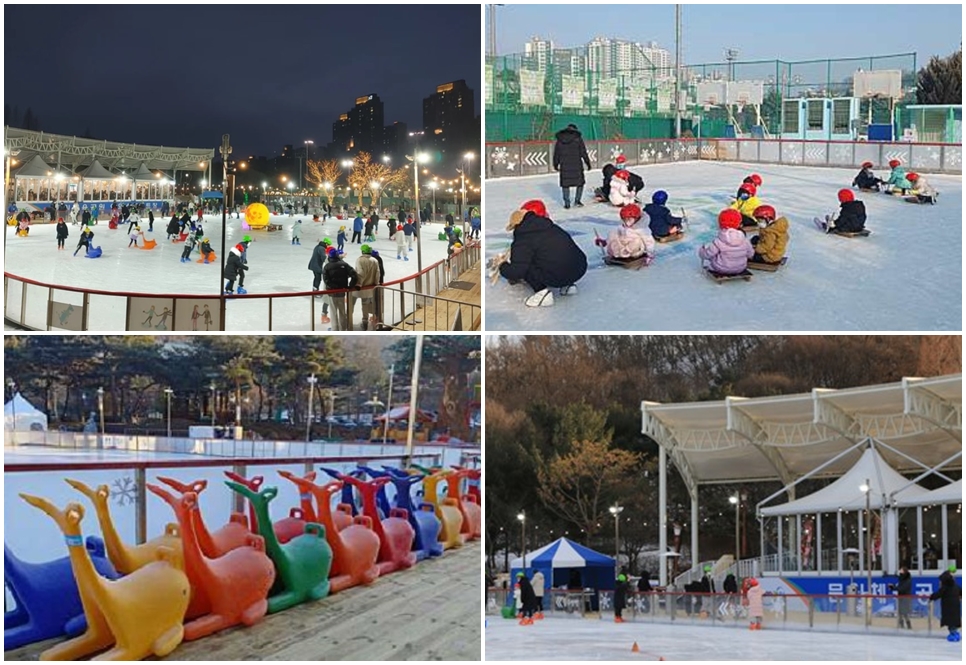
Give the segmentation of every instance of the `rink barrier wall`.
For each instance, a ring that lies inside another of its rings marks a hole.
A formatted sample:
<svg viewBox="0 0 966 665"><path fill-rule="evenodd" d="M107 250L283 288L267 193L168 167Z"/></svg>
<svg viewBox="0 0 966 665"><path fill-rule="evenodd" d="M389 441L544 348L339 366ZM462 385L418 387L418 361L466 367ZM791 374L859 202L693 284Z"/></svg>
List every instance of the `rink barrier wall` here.
<svg viewBox="0 0 966 665"><path fill-rule="evenodd" d="M103 290L49 283L4 272L4 320L25 329L39 331L68 330L53 326L53 303L61 303L81 308L81 326L70 330L104 332L145 330L128 326L129 312L133 298L146 298L171 301L172 325L161 332L209 332L192 328L189 317L183 315L179 324L178 301L191 301L190 306L200 301L211 303L213 309L219 307L222 296L213 294L147 293ZM326 331L329 325L321 323L321 296L346 299L351 313L363 292L376 290L374 286L358 290L350 289L288 293L252 294L226 296L226 320L219 330L238 331ZM460 253L439 261L410 276L384 284L407 294L388 302L390 307L381 307L380 320L395 324L403 321L414 309L420 295L436 296L452 279L480 262L480 243L468 243ZM262 324L253 326L245 321L256 320Z"/></svg>
<svg viewBox="0 0 966 665"><path fill-rule="evenodd" d="M767 630L785 630L850 633L893 634L925 638L946 634L940 626L938 602L930 602L927 596L903 596L911 601L909 618L912 629L899 630L895 595L787 595L766 593L763 600L763 627ZM749 622L746 605L738 594L669 592L663 591L641 592L630 591L627 596L627 604L621 615L625 622L660 624L664 623L746 629ZM544 614L549 617L614 621L613 591L581 591L547 590L544 600ZM512 591L494 587L487 589L485 611L486 615L500 615L501 608L513 602ZM871 604L876 609L870 614L864 611Z"/></svg>
<svg viewBox="0 0 966 665"><path fill-rule="evenodd" d="M591 165L590 171L599 171L606 163L613 163L619 153L626 155L628 167L699 160L744 162L802 166L818 166L859 169L862 162L871 160L878 170L888 169L888 161L898 159L908 168L917 172L962 175L962 144L892 142L888 143L820 140L746 139L643 139L638 140L593 140L585 141ZM490 143L485 144L485 177L489 179L554 173L553 164L554 141ZM587 186L592 187L598 184L592 180Z"/></svg>

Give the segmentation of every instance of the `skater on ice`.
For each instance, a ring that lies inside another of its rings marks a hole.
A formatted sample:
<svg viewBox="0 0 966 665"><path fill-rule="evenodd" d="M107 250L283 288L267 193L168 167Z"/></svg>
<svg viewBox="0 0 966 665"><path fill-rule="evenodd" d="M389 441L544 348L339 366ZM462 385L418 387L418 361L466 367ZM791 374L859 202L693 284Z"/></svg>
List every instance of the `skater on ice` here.
<svg viewBox="0 0 966 665"><path fill-rule="evenodd" d="M508 258L499 266L499 274L512 283L524 281L535 291L524 303L530 307L551 306L555 303L552 289L559 289L560 296L575 295L577 291L576 282L582 278L587 270L587 258L568 233L550 220L544 203L539 200L532 200L523 204L521 209L511 214L506 230L514 232Z"/></svg>
<svg viewBox="0 0 966 665"><path fill-rule="evenodd" d="M57 225L56 232L58 250L64 250L65 240L69 237L68 227L63 218L60 218Z"/></svg>
<svg viewBox="0 0 966 665"><path fill-rule="evenodd" d="M200 251L203 259L203 263L208 264L214 259L214 252L211 246L209 238L204 237L201 242L201 246Z"/></svg>
<svg viewBox="0 0 966 665"><path fill-rule="evenodd" d="M876 176L873 171L873 162L867 161L862 163L860 172L856 176L852 182L852 186L865 191L880 191L880 186L885 182Z"/></svg>
<svg viewBox="0 0 966 665"><path fill-rule="evenodd" d="M619 212L621 223L620 227L611 231L606 240L599 237L595 239L595 244L603 248L605 252L605 262L612 264L648 265L653 255L654 247L654 239L648 234L643 233L635 227L642 217L641 208L636 204L630 204L621 208Z"/></svg>
<svg viewBox="0 0 966 665"><path fill-rule="evenodd" d="M250 236L245 235L243 240L230 250L225 269L225 275L228 280L225 287L226 294L233 294L234 283L237 278L238 282L238 294L243 295L247 293L247 290L243 288L244 282L244 274L249 268L247 260L247 248L251 240Z"/></svg>
<svg viewBox="0 0 966 665"><path fill-rule="evenodd" d="M666 205L668 198L667 192L663 190L656 190L652 196L652 202L644 207L644 212L649 216L649 228L653 237L657 239L671 237L683 232L683 218L673 216Z"/></svg>
<svg viewBox="0 0 966 665"><path fill-rule="evenodd" d="M950 564L947 570L942 573L939 578L940 585L938 590L929 596L930 601L940 600L940 626L948 628L949 633L946 639L951 642L961 642L961 604L962 590L957 584L953 575L957 569L956 564Z"/></svg>
<svg viewBox="0 0 966 665"><path fill-rule="evenodd" d="M403 226L403 231L406 241L406 246L409 252L413 251L413 241L416 235L416 226L410 216Z"/></svg>
<svg viewBox="0 0 966 665"><path fill-rule="evenodd" d="M347 316L350 330L351 329L356 300L361 301L362 330L374 331L377 322L375 316L375 291L374 287L379 284L380 274L379 263L371 256L372 250L369 244L364 244L361 248L361 254L356 263L355 270L357 277L357 285L361 290L350 294L350 303Z"/></svg>
<svg viewBox="0 0 966 665"><path fill-rule="evenodd" d="M362 235L364 228L364 223L361 215L361 211L357 211L356 216L353 221L353 232L351 240L351 243L362 244Z"/></svg>
<svg viewBox="0 0 966 665"><path fill-rule="evenodd" d="M180 232L181 226L176 212L169 221L166 228L166 239L177 238Z"/></svg>
<svg viewBox="0 0 966 665"><path fill-rule="evenodd" d="M840 189L837 196L840 204L840 210L835 215L827 215L824 222L816 217L815 222L826 233L849 234L859 234L865 232L866 214L864 203L855 199L853 191L846 189Z"/></svg>
<svg viewBox="0 0 966 665"><path fill-rule="evenodd" d="M530 581L523 572L517 572L517 581L520 588L521 610L522 616L518 625L531 625L535 622L533 618L536 604L536 596L532 585Z"/></svg>
<svg viewBox="0 0 966 665"><path fill-rule="evenodd" d="M742 222L741 213L731 207L720 212L718 217L719 229L717 237L710 243L699 248L699 256L706 264L706 269L714 275L731 276L739 275L746 272L748 260L754 255L754 250L751 244L740 229Z"/></svg>
<svg viewBox="0 0 966 665"><path fill-rule="evenodd" d="M617 576L614 593L614 609L615 615L614 619L615 623L625 623L622 617L622 613L626 606L627 602L628 584L626 575L622 573Z"/></svg>
<svg viewBox="0 0 966 665"><path fill-rule="evenodd" d="M130 237L128 248L133 247L137 248L138 246L137 242L138 238L141 234L140 228L136 225L132 227L128 227L132 229L129 233L129 239Z"/></svg>
<svg viewBox="0 0 966 665"><path fill-rule="evenodd" d="M340 226L337 235L337 247L340 251L344 250L344 246L346 242L346 227L344 226Z"/></svg>
<svg viewBox="0 0 966 665"><path fill-rule="evenodd" d="M180 260L181 264L182 263L190 262L190 256L196 246L198 241L197 236L191 235L193 236L189 236L185 243Z"/></svg>
<svg viewBox="0 0 966 665"><path fill-rule="evenodd" d="M591 169L590 159L582 137L576 126L572 123L556 134L556 142L553 153L553 169L559 172L559 184L562 190L564 209L571 208L570 188L575 186L574 205L578 207L583 207L581 200L585 180L583 164L587 170Z"/></svg>
<svg viewBox="0 0 966 665"><path fill-rule="evenodd" d="M762 620L764 615L763 604L764 591L755 578L750 578L748 582L749 586L747 593L748 609L748 614L750 622L749 627L750 630L762 630Z"/></svg>
<svg viewBox="0 0 966 665"><path fill-rule="evenodd" d="M74 253L73 256L76 256L81 247L85 247L85 251L90 251L94 235L93 232L90 228L85 226L80 235L79 241Z"/></svg>
<svg viewBox="0 0 966 665"><path fill-rule="evenodd" d="M776 217L775 208L769 205L761 205L754 212L754 216L761 228L758 234L751 239L751 244L756 248L752 261L756 263L779 264L784 257L789 238L788 230L789 226L788 220L784 217Z"/></svg>
<svg viewBox="0 0 966 665"><path fill-rule="evenodd" d="M291 245L300 245L301 231L301 220L297 220L293 225L292 232Z"/></svg>
<svg viewBox="0 0 966 665"><path fill-rule="evenodd" d="M402 260L409 261L407 247L407 240L403 224L398 224L396 230L395 236L397 252L397 259Z"/></svg>

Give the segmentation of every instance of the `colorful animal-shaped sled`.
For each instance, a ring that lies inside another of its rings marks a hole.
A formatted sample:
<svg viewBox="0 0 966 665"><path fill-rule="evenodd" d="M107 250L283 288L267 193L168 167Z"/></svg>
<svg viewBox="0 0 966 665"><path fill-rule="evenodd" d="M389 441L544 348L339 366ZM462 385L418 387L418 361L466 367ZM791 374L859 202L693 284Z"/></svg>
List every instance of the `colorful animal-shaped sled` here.
<svg viewBox="0 0 966 665"><path fill-rule="evenodd" d="M386 474L391 478L396 490L396 507L407 510L409 520L415 531L413 550L418 560L429 557L441 556L444 550L443 545L439 541L441 523L435 512L435 506L425 501L421 501L414 505L411 494L414 486L423 480L423 475L412 475L404 471L388 467L384 467Z"/></svg>
<svg viewBox="0 0 966 665"><path fill-rule="evenodd" d="M272 525L277 538L283 544L288 542L292 539L303 534L305 526L309 520L302 508L291 508L288 516L277 521ZM263 476L255 476L250 479L230 471L226 471L225 475L234 482L244 486L253 492L258 493L264 481ZM250 503L250 528L252 533L260 533L260 527L257 523L257 511ZM315 478L315 472L311 472L305 477Z"/></svg>
<svg viewBox="0 0 966 665"><path fill-rule="evenodd" d="M451 472L442 470L423 478L424 494L424 499L433 505L436 510L436 515L440 520L442 526L439 538L445 549L457 548L463 545L466 539L462 533L463 525L463 516L458 499L447 497L440 500L438 492L438 483L447 480Z"/></svg>
<svg viewBox="0 0 966 665"><path fill-rule="evenodd" d="M370 481L366 481L343 474L342 481L356 488L362 496L363 514L371 519L374 531L380 540L379 554L377 562L381 575L412 567L416 561L416 555L411 551L415 535L415 531L408 521L408 513L405 509L389 508L385 518L380 518L377 506L377 494L391 479L387 477L377 478Z"/></svg>
<svg viewBox="0 0 966 665"><path fill-rule="evenodd" d="M228 524L213 532L209 531L204 521L202 513L199 509L193 517L193 522L195 530L195 537L201 546L202 551L206 557L217 558L238 547L250 545L250 532L247 517L242 513L231 512ZM198 480L188 484L183 483L171 478L158 476L158 480L172 488L182 495L192 491L199 496L207 487L207 480Z"/></svg>
<svg viewBox="0 0 966 665"><path fill-rule="evenodd" d="M468 493L462 494L461 489L462 480L470 478L471 470L462 468L454 468L447 477L447 496L451 499L455 499L463 517L461 533L465 540L475 540L480 538L482 534L482 518L481 509L476 497Z"/></svg>

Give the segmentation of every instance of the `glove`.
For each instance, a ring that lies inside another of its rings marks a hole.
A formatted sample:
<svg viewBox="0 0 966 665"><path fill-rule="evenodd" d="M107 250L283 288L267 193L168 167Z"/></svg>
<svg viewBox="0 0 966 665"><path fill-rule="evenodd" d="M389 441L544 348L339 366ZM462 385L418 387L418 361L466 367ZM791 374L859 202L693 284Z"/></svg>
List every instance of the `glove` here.
<svg viewBox="0 0 966 665"><path fill-rule="evenodd" d="M595 238L594 243L596 246L601 247L606 247L607 242L605 239L601 238Z"/></svg>

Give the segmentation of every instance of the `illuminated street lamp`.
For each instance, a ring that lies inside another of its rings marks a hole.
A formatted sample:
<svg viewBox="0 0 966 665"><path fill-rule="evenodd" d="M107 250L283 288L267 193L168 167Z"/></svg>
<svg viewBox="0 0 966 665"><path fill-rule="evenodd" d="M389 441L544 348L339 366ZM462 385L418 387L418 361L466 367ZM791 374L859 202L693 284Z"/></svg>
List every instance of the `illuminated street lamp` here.
<svg viewBox="0 0 966 665"><path fill-rule="evenodd" d="M526 571L526 551L525 528L526 517L525 512L521 510L517 517L521 524L521 534L522 556L522 570Z"/></svg>
<svg viewBox="0 0 966 665"><path fill-rule="evenodd" d="M307 164L309 145L314 145L314 140L304 140L303 142L305 145L305 154L302 160L300 160L300 173L299 184L300 190L303 186L302 164L304 160Z"/></svg>
<svg viewBox="0 0 966 665"><path fill-rule="evenodd" d="M624 509L624 507L616 504L609 508L609 512L614 516L615 522L615 561L619 561L619 516Z"/></svg>
<svg viewBox="0 0 966 665"><path fill-rule="evenodd" d="M430 158L426 153L416 153L412 156L406 156L407 159L413 162L414 172L415 207L418 220L419 204L419 186L418 182L419 168L419 164L428 162ZM417 244L417 272L422 273L421 248L421 244L422 232L416 234ZM421 276L417 282L420 291L422 291L421 284Z"/></svg>
<svg viewBox="0 0 966 665"><path fill-rule="evenodd" d="M171 439L171 401L173 394L173 390L170 388L166 388L164 392L166 396L167 406L167 437Z"/></svg>
<svg viewBox="0 0 966 665"><path fill-rule="evenodd" d="M306 428L306 442L311 441L311 426L313 418L312 411L314 391L318 380L313 372L307 380L309 387L308 412Z"/></svg>
<svg viewBox="0 0 966 665"><path fill-rule="evenodd" d="M436 191L439 186L439 182L434 180L428 185L432 191L433 195L433 207L432 212L431 221L435 221L436 209L436 203L435 199Z"/></svg>
<svg viewBox="0 0 966 665"><path fill-rule="evenodd" d="M103 440L105 432L104 411L104 391L103 387L99 387L97 391L100 422L100 428L101 438L99 447L103 449Z"/></svg>
<svg viewBox="0 0 966 665"><path fill-rule="evenodd" d="M211 393L211 403L210 407L211 415L211 424L213 428L215 425L215 395L216 387L214 383L209 386Z"/></svg>
<svg viewBox="0 0 966 665"><path fill-rule="evenodd" d="M466 162L471 161L475 158L475 153L471 152L468 152L463 155L463 167L460 172L461 178L462 200L460 210L460 214L463 226L464 236L468 235L465 227L467 222L465 217L466 197Z"/></svg>

